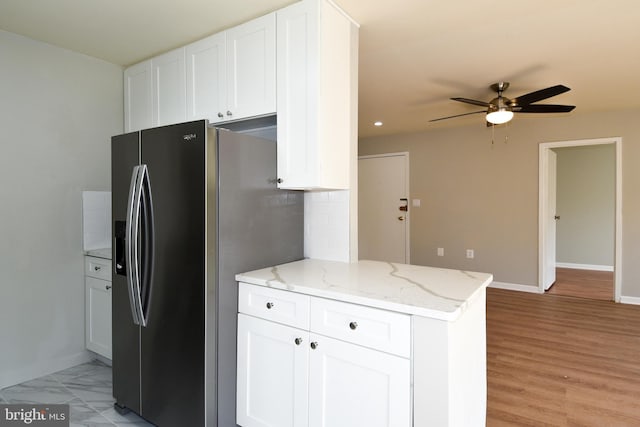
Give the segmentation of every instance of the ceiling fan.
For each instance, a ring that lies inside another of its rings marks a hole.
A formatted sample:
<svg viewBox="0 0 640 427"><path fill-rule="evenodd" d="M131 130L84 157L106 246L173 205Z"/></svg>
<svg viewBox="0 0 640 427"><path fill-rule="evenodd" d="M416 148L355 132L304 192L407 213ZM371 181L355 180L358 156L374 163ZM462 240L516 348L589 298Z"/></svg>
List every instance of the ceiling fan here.
<svg viewBox="0 0 640 427"><path fill-rule="evenodd" d="M533 104L539 101L567 92L571 89L563 85L557 85L536 91L511 99L503 96L503 92L509 87L509 82L498 82L489 87L499 95L497 97L488 102L465 98L451 98L452 100L469 104L485 107L487 109L478 111L450 116L429 120L432 122L473 114L486 113L487 126L506 123L513 118L514 113L560 113L572 111L575 107L570 105L540 104Z"/></svg>

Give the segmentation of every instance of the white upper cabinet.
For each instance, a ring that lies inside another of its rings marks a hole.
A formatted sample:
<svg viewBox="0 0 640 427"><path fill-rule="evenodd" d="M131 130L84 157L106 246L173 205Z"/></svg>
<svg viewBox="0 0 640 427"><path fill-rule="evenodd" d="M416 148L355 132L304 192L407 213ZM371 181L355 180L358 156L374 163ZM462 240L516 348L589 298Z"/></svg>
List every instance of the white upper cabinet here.
<svg viewBox="0 0 640 427"><path fill-rule="evenodd" d="M177 123L184 122L186 118L185 63L185 48L180 48L156 57L151 60L153 89L152 92L152 126L160 126Z"/></svg>
<svg viewBox="0 0 640 427"><path fill-rule="evenodd" d="M226 31L227 47L227 99L228 109L224 112L227 120L237 119L263 115L276 112L276 14L272 13L230 29Z"/></svg>
<svg viewBox="0 0 640 427"><path fill-rule="evenodd" d="M187 116L188 120L207 119L212 123L223 122L276 113L276 63L276 29L275 12L219 33L187 46Z"/></svg>
<svg viewBox="0 0 640 427"><path fill-rule="evenodd" d="M226 61L226 33L218 33L186 46L187 120L209 119L210 123L224 120L227 106Z"/></svg>
<svg viewBox="0 0 640 427"><path fill-rule="evenodd" d="M350 180L350 163L357 139L357 48L358 26L341 10L333 3L326 0L304 0L277 11L277 101L278 123L278 175L280 188L301 189L348 189Z"/></svg>
<svg viewBox="0 0 640 427"><path fill-rule="evenodd" d="M152 125L152 80L151 61L148 60L127 68L124 72L124 97L125 103L124 107L125 119L125 132L129 132L151 127Z"/></svg>
<svg viewBox="0 0 640 427"><path fill-rule="evenodd" d="M275 12L246 23L135 65L125 70L125 132L193 120L207 119L212 123L225 122L276 113L276 16Z"/></svg>

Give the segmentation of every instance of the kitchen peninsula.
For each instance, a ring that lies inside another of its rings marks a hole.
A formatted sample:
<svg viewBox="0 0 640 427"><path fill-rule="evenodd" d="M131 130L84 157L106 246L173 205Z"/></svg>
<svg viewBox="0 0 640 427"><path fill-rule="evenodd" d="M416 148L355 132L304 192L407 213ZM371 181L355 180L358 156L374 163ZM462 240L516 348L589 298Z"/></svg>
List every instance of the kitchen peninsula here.
<svg viewBox="0 0 640 427"><path fill-rule="evenodd" d="M486 346L485 289L492 280L491 274L373 261L346 263L308 259L236 275L240 287L238 306L238 395L237 423L244 427L259 425L297 426L344 425L391 426L484 426L486 413Z"/></svg>

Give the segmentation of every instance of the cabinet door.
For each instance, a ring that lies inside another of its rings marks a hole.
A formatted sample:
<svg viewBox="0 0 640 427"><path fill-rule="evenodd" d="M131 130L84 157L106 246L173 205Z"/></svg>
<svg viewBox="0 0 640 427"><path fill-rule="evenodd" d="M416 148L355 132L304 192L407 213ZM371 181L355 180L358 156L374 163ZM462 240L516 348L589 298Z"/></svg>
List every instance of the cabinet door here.
<svg viewBox="0 0 640 427"><path fill-rule="evenodd" d="M151 60L152 68L152 80L153 84L152 93L152 122L153 126L160 126L177 123L184 122L186 117L186 107L185 48L180 48L154 58Z"/></svg>
<svg viewBox="0 0 640 427"><path fill-rule="evenodd" d="M309 427L349 427L356 426L379 427L409 427L411 423L410 376L410 360L322 336L311 334L310 340L316 344L316 348L310 350L309 409Z"/></svg>
<svg viewBox="0 0 640 427"><path fill-rule="evenodd" d="M130 132L152 127L152 80L151 61L149 60L132 66L128 68L124 71L124 96L125 132Z"/></svg>
<svg viewBox="0 0 640 427"><path fill-rule="evenodd" d="M86 347L91 350L109 359L112 357L112 325L111 321L112 317L111 282L90 277L85 277L86 291Z"/></svg>
<svg viewBox="0 0 640 427"><path fill-rule="evenodd" d="M277 97L278 123L277 136L278 144L277 163L278 177L281 181L279 188L302 188L309 187L315 183L317 160L315 146L317 139L317 124L318 104L317 100L318 46L318 9L314 2L297 2L277 12Z"/></svg>
<svg viewBox="0 0 640 427"><path fill-rule="evenodd" d="M309 347L308 332L245 315L238 314L237 410L237 423L244 427L305 427L308 423L308 365Z"/></svg>
<svg viewBox="0 0 640 427"><path fill-rule="evenodd" d="M227 107L226 79L226 34L223 32L206 38L186 46L186 76L187 92L186 96L187 110L187 120L194 120L207 119L212 123L225 120Z"/></svg>
<svg viewBox="0 0 640 427"><path fill-rule="evenodd" d="M227 42L227 98L228 108L225 112L226 120L230 120L268 114L276 112L276 17L275 12L230 29L226 32Z"/></svg>

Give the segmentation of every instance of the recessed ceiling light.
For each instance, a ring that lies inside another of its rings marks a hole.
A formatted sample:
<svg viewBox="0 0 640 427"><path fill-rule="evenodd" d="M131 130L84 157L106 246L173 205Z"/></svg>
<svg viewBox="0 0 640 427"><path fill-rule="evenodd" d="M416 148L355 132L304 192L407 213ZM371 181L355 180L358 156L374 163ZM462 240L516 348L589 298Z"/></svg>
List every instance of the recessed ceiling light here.
<svg viewBox="0 0 640 427"><path fill-rule="evenodd" d="M374 121L374 125L379 127L383 125L384 124L380 121L376 121L375 123Z"/></svg>

